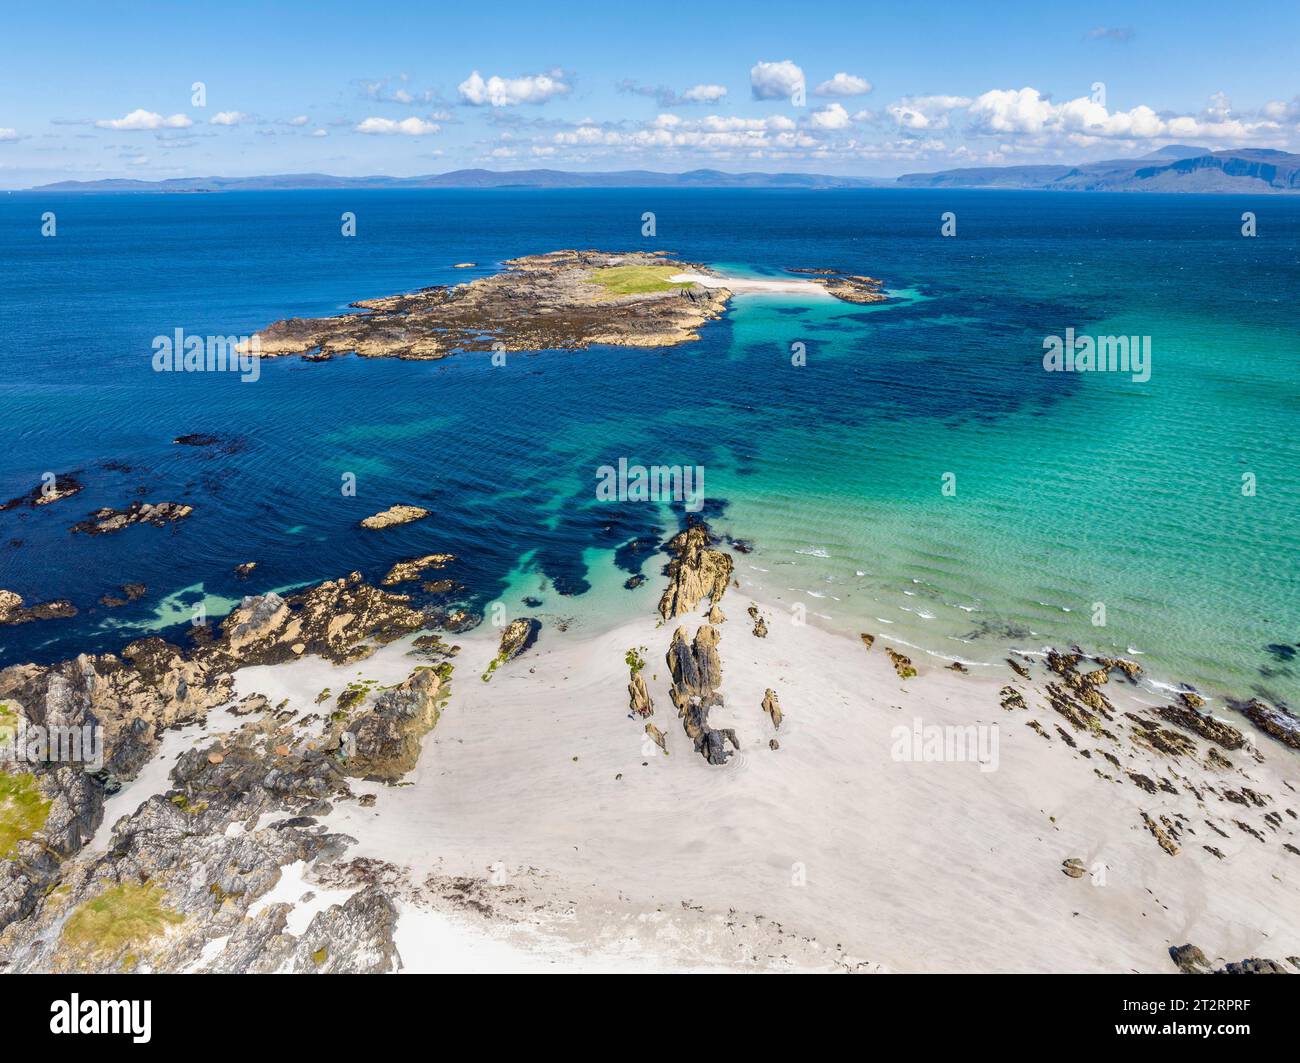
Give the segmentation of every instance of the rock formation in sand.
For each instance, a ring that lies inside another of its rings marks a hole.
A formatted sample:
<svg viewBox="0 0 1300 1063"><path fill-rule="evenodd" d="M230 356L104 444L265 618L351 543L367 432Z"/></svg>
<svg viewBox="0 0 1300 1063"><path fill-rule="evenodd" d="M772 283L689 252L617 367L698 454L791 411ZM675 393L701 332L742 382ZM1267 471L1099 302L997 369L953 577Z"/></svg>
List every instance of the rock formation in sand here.
<svg viewBox="0 0 1300 1063"><path fill-rule="evenodd" d="M734 564L729 554L710 548L714 540L705 524L696 524L669 540L668 548L674 555L667 567L669 583L662 596L659 607L660 615L667 620L695 610L705 597L714 605L721 599L731 579Z"/></svg>
<svg viewBox="0 0 1300 1063"><path fill-rule="evenodd" d="M779 729L783 716L777 695L771 688L766 688L761 705L762 711L768 715L775 729Z"/></svg>

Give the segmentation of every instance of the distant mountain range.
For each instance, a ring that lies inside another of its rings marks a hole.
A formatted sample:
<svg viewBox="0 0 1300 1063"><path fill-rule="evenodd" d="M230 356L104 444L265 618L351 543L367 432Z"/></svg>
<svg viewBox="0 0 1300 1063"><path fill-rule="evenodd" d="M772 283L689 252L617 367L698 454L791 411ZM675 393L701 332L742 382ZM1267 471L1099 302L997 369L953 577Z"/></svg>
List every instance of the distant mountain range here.
<svg viewBox="0 0 1300 1063"><path fill-rule="evenodd" d="M520 188L597 188L601 187L811 189L876 188L1025 189L1069 191L1239 193L1273 193L1300 192L1300 155L1272 149L1215 150L1175 144L1138 159L1123 159L1077 165L1038 165L968 168L903 175L895 180L795 173L733 173L704 169L675 174L641 170L583 173L544 169L501 171L470 169L413 177L341 177L322 174L296 174L233 178L182 178L154 181L119 179L56 182L31 190L49 192L160 192L193 193L233 191L317 189Z"/></svg>
<svg viewBox="0 0 1300 1063"><path fill-rule="evenodd" d="M896 183L905 187L1033 189L1069 191L1241 193L1300 192L1300 155L1272 149L1218 151L1175 144L1138 159L1123 159L1069 166L1038 165L956 169L933 173L902 175Z"/></svg>

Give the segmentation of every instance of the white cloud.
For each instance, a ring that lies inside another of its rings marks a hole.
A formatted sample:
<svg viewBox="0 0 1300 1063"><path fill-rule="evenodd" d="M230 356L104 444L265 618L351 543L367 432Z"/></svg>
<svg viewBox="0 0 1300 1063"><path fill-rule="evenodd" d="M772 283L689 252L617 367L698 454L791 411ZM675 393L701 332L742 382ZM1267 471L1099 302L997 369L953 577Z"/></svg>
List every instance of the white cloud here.
<svg viewBox="0 0 1300 1063"><path fill-rule="evenodd" d="M374 135L395 135L422 136L438 133L442 126L416 117L410 117L399 121L380 117L367 117L355 127L357 132Z"/></svg>
<svg viewBox="0 0 1300 1063"><path fill-rule="evenodd" d="M838 72L830 79L819 84L815 90L815 94L819 96L836 96L843 97L865 95L871 92L873 88L871 82L864 78L843 72Z"/></svg>
<svg viewBox="0 0 1300 1063"><path fill-rule="evenodd" d="M9 142L19 140L16 129L10 128L0 128L0 142Z"/></svg>
<svg viewBox="0 0 1300 1063"><path fill-rule="evenodd" d="M1261 121L1247 122L1233 116L1230 103L1221 92L1212 96L1208 108L1199 116L1182 115L1162 116L1146 105L1139 105L1127 111L1113 111L1089 97L1081 97L1056 105L1035 89L1027 87L1019 90L990 90L971 102L970 113L973 131L998 134L1065 135L1074 143L1087 144L1099 139L1148 140L1158 138L1199 138L1240 141L1262 134L1275 133L1279 127L1270 117Z"/></svg>
<svg viewBox="0 0 1300 1063"><path fill-rule="evenodd" d="M458 86L458 93L462 101L477 106L489 105L498 107L529 103L539 104L571 91L562 70L554 70L543 74L522 76L515 78L503 78L495 75L485 79L475 69L470 76Z"/></svg>
<svg viewBox="0 0 1300 1063"><path fill-rule="evenodd" d="M810 121L814 128L825 130L835 130L847 128L850 123L850 117L845 108L839 103L835 102L810 114Z"/></svg>
<svg viewBox="0 0 1300 1063"><path fill-rule="evenodd" d="M297 127L306 126L310 121L308 116L304 115L298 115L288 120L288 125Z"/></svg>
<svg viewBox="0 0 1300 1063"><path fill-rule="evenodd" d="M906 97L886 107L886 112L900 128L912 130L937 130L946 128L949 123L949 111L970 106L972 101L965 97L946 95Z"/></svg>
<svg viewBox="0 0 1300 1063"><path fill-rule="evenodd" d="M805 84L804 74L801 68L789 59L777 62L758 62L750 70L753 99L788 99Z"/></svg>
<svg viewBox="0 0 1300 1063"><path fill-rule="evenodd" d="M328 134L326 130L322 128L316 128L310 135L315 138L320 138L328 136Z"/></svg>
<svg viewBox="0 0 1300 1063"><path fill-rule="evenodd" d="M249 116L243 112L235 111L224 111L216 113L210 120L210 124L224 126L237 126L249 120Z"/></svg>
<svg viewBox="0 0 1300 1063"><path fill-rule="evenodd" d="M717 102L725 97L728 91L726 87L714 84L699 84L687 89L682 95L684 101L713 103Z"/></svg>
<svg viewBox="0 0 1300 1063"><path fill-rule="evenodd" d="M160 114L142 109L137 109L118 119L97 120L95 125L100 128L118 130L138 131L143 130L155 130L167 128L187 128L193 125L193 121L186 115L177 113L166 118Z"/></svg>

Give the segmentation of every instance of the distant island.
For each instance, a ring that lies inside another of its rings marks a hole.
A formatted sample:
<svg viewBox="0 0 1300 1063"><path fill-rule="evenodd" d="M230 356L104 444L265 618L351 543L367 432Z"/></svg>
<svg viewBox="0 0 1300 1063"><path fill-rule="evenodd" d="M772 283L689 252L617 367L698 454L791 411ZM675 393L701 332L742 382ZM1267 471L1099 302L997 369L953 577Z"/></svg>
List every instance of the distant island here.
<svg viewBox="0 0 1300 1063"><path fill-rule="evenodd" d="M28 190L42 192L114 193L188 193L314 189L527 188L648 188L829 189L884 188L1018 189L1069 191L1228 193L1300 193L1300 155L1273 149L1213 150L1196 146L1172 145L1141 157L1071 165L1033 165L967 168L903 175L894 179L799 173L727 172L703 168L677 174L643 170L604 172L573 172L544 169L509 171L470 169L410 177L373 176L347 177L313 173L241 177L195 177L152 181L125 179L56 182Z"/></svg>
<svg viewBox="0 0 1300 1063"><path fill-rule="evenodd" d="M593 344L633 347L670 346L698 339L698 327L721 315L734 291L805 293L857 304L885 301L880 280L821 268L796 268L789 271L800 276L776 279L729 278L703 265L674 260L662 251L617 253L566 249L508 260L504 270L463 284L442 286L352 303L358 312L322 318L292 318L275 322L255 335L257 352L265 357L301 354L313 362L351 351L362 357L438 359L459 351L525 351L584 348Z"/></svg>

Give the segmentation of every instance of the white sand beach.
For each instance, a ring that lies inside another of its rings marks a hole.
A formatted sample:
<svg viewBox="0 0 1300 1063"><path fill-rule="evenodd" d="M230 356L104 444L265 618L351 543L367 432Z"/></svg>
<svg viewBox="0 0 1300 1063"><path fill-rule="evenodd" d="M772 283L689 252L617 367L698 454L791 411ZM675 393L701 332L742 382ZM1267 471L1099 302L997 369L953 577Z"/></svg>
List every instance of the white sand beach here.
<svg viewBox="0 0 1300 1063"><path fill-rule="evenodd" d="M725 277L694 272L684 272L669 276L669 281L677 283L696 283L708 288L723 288L738 294L796 294L830 299L834 298L821 285L809 280L798 278L764 279L760 278Z"/></svg>
<svg viewBox="0 0 1300 1063"><path fill-rule="evenodd" d="M735 727L742 751L716 767L694 752L669 698L664 650L679 621L694 634L696 618L659 624L653 580L631 600L644 615L598 635L543 627L537 646L481 681L499 635L489 624L460 637L451 698L414 771L399 785L357 784L375 803L340 802L324 822L358 840L347 856L382 860L406 884L397 939L405 970L582 970L1173 971L1167 948L1191 941L1218 959L1300 955L1300 857L1283 846L1299 845L1300 761L1276 742L1258 736L1259 761L1246 750L1228 753L1231 769L1207 767L1203 740L1197 757L1175 757L1075 731L1045 703L1042 678L959 674L920 660L918 677L899 680L879 638L870 651L858 640L792 621L784 607L758 602L770 633L753 636L744 581L722 600L723 709L713 710L712 727ZM358 665L339 668L317 659L237 672L238 696L257 691L308 713L322 688L339 691L354 677L397 683L417 664L403 640ZM996 764L900 761L891 754L913 724L996 727ZM663 756L628 712L626 652L644 646L647 679L670 755ZM1152 692L1111 683L1106 692L1118 709L1168 703ZM1169 856L1144 824L1143 813L1180 824L1179 853ZM785 715L778 732L759 707L766 687L776 691ZM1221 794L1244 786L1265 798L1265 807L1241 807ZM1028 709L1000 708L999 689L1008 683L1022 692ZM1170 784L1152 794L1128 780L1127 771ZM1068 858L1081 860L1088 873L1073 879L1061 869Z"/></svg>

